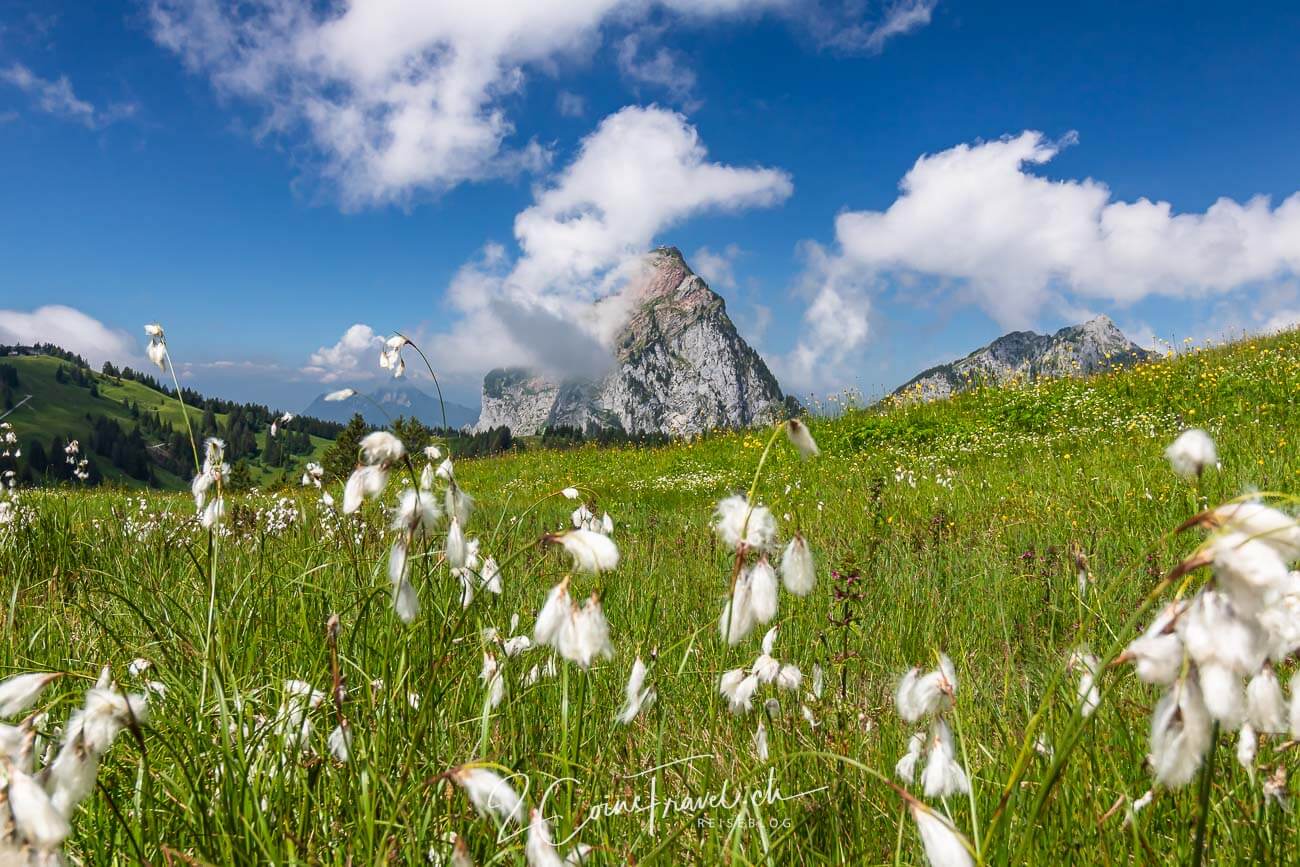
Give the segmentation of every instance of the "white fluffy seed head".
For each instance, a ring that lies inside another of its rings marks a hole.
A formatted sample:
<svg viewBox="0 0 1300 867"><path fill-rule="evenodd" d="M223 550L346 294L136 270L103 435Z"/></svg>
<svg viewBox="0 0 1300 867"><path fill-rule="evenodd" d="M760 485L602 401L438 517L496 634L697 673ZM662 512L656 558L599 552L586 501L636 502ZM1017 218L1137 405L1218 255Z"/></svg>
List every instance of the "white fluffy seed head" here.
<svg viewBox="0 0 1300 867"><path fill-rule="evenodd" d="M552 537L553 541L558 542L571 557L575 568L581 571L592 573L600 573L613 570L619 563L619 552L616 544L607 535L590 530L574 529Z"/></svg>
<svg viewBox="0 0 1300 867"><path fill-rule="evenodd" d="M525 851L526 860L529 867L563 867L564 863L561 859L552 840L549 827L542 813L536 809L530 811L530 822Z"/></svg>
<svg viewBox="0 0 1300 867"><path fill-rule="evenodd" d="M801 687L803 678L801 671L795 666L791 664L786 664L781 667L776 678L776 685L780 688L792 691L796 691Z"/></svg>
<svg viewBox="0 0 1300 867"><path fill-rule="evenodd" d="M558 634L565 621L570 617L572 605L568 589L569 582L566 578L550 590L537 618L533 635L534 642L540 645L553 645Z"/></svg>
<svg viewBox="0 0 1300 867"><path fill-rule="evenodd" d="M777 579L775 572L767 558L763 557L750 569L750 607L754 620L761 625L771 621L778 614L779 599Z"/></svg>
<svg viewBox="0 0 1300 867"><path fill-rule="evenodd" d="M446 538L445 553L446 563L453 569L465 568L468 551L465 537L459 521L454 515L450 522Z"/></svg>
<svg viewBox="0 0 1300 867"><path fill-rule="evenodd" d="M895 766L895 775L909 785L914 783L916 766L920 759L926 742L926 736L924 732L916 732L910 737L905 754L898 760Z"/></svg>
<svg viewBox="0 0 1300 867"><path fill-rule="evenodd" d="M405 448L401 440L391 433L382 430L372 432L363 437L359 444L362 457L366 464L390 465L402 459L405 454Z"/></svg>
<svg viewBox="0 0 1300 867"><path fill-rule="evenodd" d="M1228 530L1270 546L1288 563L1300 560L1300 526L1294 518L1277 509L1258 502L1248 501L1221 505L1207 513L1211 522Z"/></svg>
<svg viewBox="0 0 1300 867"><path fill-rule="evenodd" d="M755 620L752 608L750 579L748 571L744 571L738 578L733 593L725 605L719 620L719 627L723 640L733 646L743 640L753 628Z"/></svg>
<svg viewBox="0 0 1300 867"><path fill-rule="evenodd" d="M60 847L71 831L67 817L59 812L44 789L32 778L16 768L11 768L9 772L8 791L8 805L13 819L15 832L38 850L52 851Z"/></svg>
<svg viewBox="0 0 1300 867"><path fill-rule="evenodd" d="M973 860L960 835L945 821L920 803L910 801L909 808L917 827L927 859L932 867L971 867Z"/></svg>
<svg viewBox="0 0 1300 867"><path fill-rule="evenodd" d="M1258 731L1267 734L1279 734L1285 732L1288 724L1286 703L1280 683L1272 666L1267 665L1248 682L1246 693L1247 713L1248 722Z"/></svg>
<svg viewBox="0 0 1300 867"><path fill-rule="evenodd" d="M1212 729L1211 720L1195 678L1188 678L1174 683L1161 699L1152 715L1150 739L1150 761L1156 781L1169 788L1179 788L1193 779L1210 744Z"/></svg>
<svg viewBox="0 0 1300 867"><path fill-rule="evenodd" d="M1124 653L1124 658L1134 663L1136 673L1141 680L1149 684L1170 685L1178 676L1182 665L1184 650L1182 639L1174 628L1175 621L1187 610L1185 601L1168 605L1153 621L1144 634L1129 644Z"/></svg>
<svg viewBox="0 0 1300 867"><path fill-rule="evenodd" d="M807 459L819 455L820 451L806 424L795 418L788 420L785 427L787 438L803 458Z"/></svg>
<svg viewBox="0 0 1300 867"><path fill-rule="evenodd" d="M767 507L760 505L751 507L747 498L742 495L734 495L719 501L715 512L714 527L721 540L733 550L743 547L756 550L769 550L775 539L775 519Z"/></svg>
<svg viewBox="0 0 1300 867"><path fill-rule="evenodd" d="M344 514L351 514L358 509L366 498L373 498L380 495L387 483L389 473L382 466L368 464L356 468L350 476L345 486L343 508Z"/></svg>
<svg viewBox="0 0 1300 867"><path fill-rule="evenodd" d="M1267 594L1284 586L1289 579L1289 569L1275 548L1260 539L1254 539L1238 532L1229 532L1217 536L1210 544L1215 577L1219 586L1242 611L1256 612L1265 606Z"/></svg>
<svg viewBox="0 0 1300 867"><path fill-rule="evenodd" d="M1184 431L1166 450L1165 454L1175 474L1189 481L1198 477L1207 469L1218 465L1217 449L1213 440L1204 430L1194 428Z"/></svg>
<svg viewBox="0 0 1300 867"><path fill-rule="evenodd" d="M814 559L805 539L797 533L787 545L781 558L781 571L783 583L787 591L794 595L802 597L808 595L814 587L816 578Z"/></svg>
<svg viewBox="0 0 1300 867"><path fill-rule="evenodd" d="M431 534L442 516L437 497L429 490L419 490L407 487L401 494L392 520L391 529L408 531L418 538Z"/></svg>
<svg viewBox="0 0 1300 867"><path fill-rule="evenodd" d="M451 776L464 790L472 803L481 815L491 815L503 822L511 821L522 822L523 816L523 804L518 794L508 781L489 769L476 767L464 767L456 769Z"/></svg>
<svg viewBox="0 0 1300 867"><path fill-rule="evenodd" d="M0 717L12 717L24 711L34 703L49 683L60 676L56 673L38 672L13 676L0 683Z"/></svg>

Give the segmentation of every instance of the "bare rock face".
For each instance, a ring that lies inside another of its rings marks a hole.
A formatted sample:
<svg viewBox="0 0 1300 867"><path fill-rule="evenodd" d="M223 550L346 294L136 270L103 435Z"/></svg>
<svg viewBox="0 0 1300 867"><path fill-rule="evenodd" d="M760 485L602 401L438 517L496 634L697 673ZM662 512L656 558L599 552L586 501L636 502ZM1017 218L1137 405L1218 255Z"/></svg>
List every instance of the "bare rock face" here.
<svg viewBox="0 0 1300 867"><path fill-rule="evenodd" d="M1130 341L1111 319L1103 315L1079 325L1066 327L1049 336L1026 331L1009 333L957 361L927 369L898 388L893 394L901 398L926 401L944 398L982 384L999 384L1015 379L1030 380L1042 377L1085 376L1116 366L1128 365L1151 358L1154 354Z"/></svg>
<svg viewBox="0 0 1300 867"><path fill-rule="evenodd" d="M481 412L475 429L481 431L503 426L518 435L526 431L533 432L544 425L559 390L557 385L522 368L495 368L485 376L482 389Z"/></svg>
<svg viewBox="0 0 1300 867"><path fill-rule="evenodd" d="M636 287L630 314L611 346L615 364L600 381L573 379L558 384L520 369L494 370L485 377L479 430L505 424L516 435L532 435L545 426L571 426L589 433L619 428L629 433L689 434L715 428L745 427L770 421L783 412L785 403L778 383L756 352L741 338L725 311L725 301L692 272L676 248L660 248L649 255L647 279Z"/></svg>

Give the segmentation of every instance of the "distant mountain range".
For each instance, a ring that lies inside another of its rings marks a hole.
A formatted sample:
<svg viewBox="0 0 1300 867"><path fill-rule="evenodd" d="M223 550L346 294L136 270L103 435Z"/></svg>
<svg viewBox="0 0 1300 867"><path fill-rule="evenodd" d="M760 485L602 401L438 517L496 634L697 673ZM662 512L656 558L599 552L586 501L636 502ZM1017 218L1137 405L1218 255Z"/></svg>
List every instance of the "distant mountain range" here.
<svg viewBox="0 0 1300 867"><path fill-rule="evenodd" d="M368 424L382 427L399 417L415 418L432 427L442 427L443 419L438 400L412 385L393 383L376 389L367 395L355 395L347 400L335 402L325 401L325 394L319 395L302 413L328 421L347 423L355 413L360 413ZM479 417L479 409L451 402L445 402L446 422L449 427L457 429L473 424Z"/></svg>
<svg viewBox="0 0 1300 867"><path fill-rule="evenodd" d="M1063 328L1050 336L1027 331L1012 332L956 361L927 369L894 391L896 397L924 401L941 399L980 385L1004 383L1016 378L1026 379L1089 375L1116 366L1128 365L1151 358L1154 354L1132 342L1108 317L1102 315L1079 325Z"/></svg>

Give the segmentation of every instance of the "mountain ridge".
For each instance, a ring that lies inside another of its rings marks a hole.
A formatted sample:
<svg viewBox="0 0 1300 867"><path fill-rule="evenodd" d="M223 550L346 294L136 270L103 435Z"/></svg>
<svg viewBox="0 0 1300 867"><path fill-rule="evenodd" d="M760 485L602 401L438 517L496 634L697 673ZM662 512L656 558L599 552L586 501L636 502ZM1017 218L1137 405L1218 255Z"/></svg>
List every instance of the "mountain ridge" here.
<svg viewBox="0 0 1300 867"><path fill-rule="evenodd" d="M1001 384L1016 378L1028 379L1088 375L1117 366L1126 366L1152 358L1155 354L1131 341L1108 316L1100 315L1083 323L1062 328L1051 334L1040 334L1030 331L1016 331L1005 334L959 359L925 369L894 390L892 396L902 399L926 401L946 398L982 384Z"/></svg>
<svg viewBox="0 0 1300 867"><path fill-rule="evenodd" d="M384 427L399 416L412 417L433 428L442 428L443 416L438 400L413 385L398 383L385 383L367 394L357 394L343 401L326 401L324 393L320 394L303 410L303 414L326 420L345 424L358 412L369 425ZM453 402L444 402L447 426L457 430L473 424L478 417L479 410Z"/></svg>

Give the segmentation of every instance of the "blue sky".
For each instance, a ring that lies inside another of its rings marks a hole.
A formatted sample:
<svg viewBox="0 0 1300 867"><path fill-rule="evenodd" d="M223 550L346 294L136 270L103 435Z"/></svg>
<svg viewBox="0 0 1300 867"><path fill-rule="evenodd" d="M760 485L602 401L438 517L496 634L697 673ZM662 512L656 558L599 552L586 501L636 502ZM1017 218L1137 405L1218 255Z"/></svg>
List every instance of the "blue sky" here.
<svg viewBox="0 0 1300 867"><path fill-rule="evenodd" d="M1015 327L1050 329L1105 312L1136 338L1201 339L1300 320L1300 196L1300 105L1300 11L1286 3L1234 6L1180 3L1051 5L912 0L885 4L802 0L531 4L387 2L333 6L268 0L240 6L206 2L0 3L0 339L55 339L96 359L141 360L144 322L161 321L190 383L206 391L298 409L324 389L376 381L374 340L398 328L420 336L458 399L473 403L482 372L498 363L555 364L550 352L499 316L503 306L567 324L577 339L599 340L611 326L586 314L592 299L619 293L636 253L655 243L675 244L726 299L734 319L791 391L824 393L851 385L872 394Z"/></svg>

